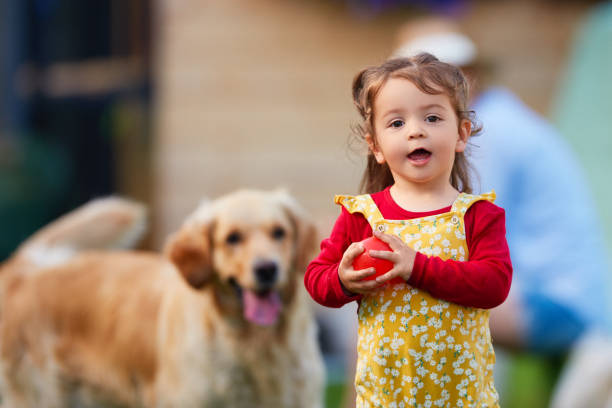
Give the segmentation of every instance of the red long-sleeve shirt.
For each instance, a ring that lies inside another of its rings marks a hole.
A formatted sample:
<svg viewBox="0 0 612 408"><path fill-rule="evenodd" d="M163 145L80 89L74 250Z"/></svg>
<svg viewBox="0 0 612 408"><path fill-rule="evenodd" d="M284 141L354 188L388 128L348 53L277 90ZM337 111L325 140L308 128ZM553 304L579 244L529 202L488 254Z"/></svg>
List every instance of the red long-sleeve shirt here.
<svg viewBox="0 0 612 408"><path fill-rule="evenodd" d="M505 235L505 213L503 209L483 199L473 204L464 216L468 256L468 261L443 260L439 257L427 256L417 252L411 277L408 281L409 285L426 291L435 297L469 307L492 308L502 303L507 296L510 288L512 273L512 267ZM351 214L342 206L342 212L336 221L330 236L321 242L321 252L308 266L304 280L306 288L314 300L327 307L339 307L351 301L361 299L361 295L352 296L343 287L338 276L338 266L345 251L352 242L360 241L372 235L371 227L363 215L359 213ZM451 206L428 212L414 212L406 211L393 201L388 188L371 196L385 219L410 219L450 212Z"/></svg>

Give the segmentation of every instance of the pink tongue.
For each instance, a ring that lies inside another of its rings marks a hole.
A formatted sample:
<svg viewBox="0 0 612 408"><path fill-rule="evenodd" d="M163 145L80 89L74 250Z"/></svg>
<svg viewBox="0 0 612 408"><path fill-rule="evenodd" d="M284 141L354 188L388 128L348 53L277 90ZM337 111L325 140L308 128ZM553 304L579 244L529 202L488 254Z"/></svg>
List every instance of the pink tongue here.
<svg viewBox="0 0 612 408"><path fill-rule="evenodd" d="M256 295L253 291L247 290L243 290L244 317L249 321L262 326L270 326L277 322L281 307L280 297L275 291L261 297Z"/></svg>
<svg viewBox="0 0 612 408"><path fill-rule="evenodd" d="M431 153L423 150L419 150L414 152L409 155L410 158L416 160L420 160L425 159L429 157Z"/></svg>

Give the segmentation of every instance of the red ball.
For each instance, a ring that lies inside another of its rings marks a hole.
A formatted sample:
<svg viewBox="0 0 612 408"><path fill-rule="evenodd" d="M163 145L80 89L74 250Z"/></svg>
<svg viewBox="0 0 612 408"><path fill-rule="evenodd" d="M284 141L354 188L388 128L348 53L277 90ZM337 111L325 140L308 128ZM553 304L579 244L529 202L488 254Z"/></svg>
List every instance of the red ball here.
<svg viewBox="0 0 612 408"><path fill-rule="evenodd" d="M355 259L353 263L353 269L360 270L372 267L376 269L375 273L362 279L364 280L373 280L377 277L387 272L393 268L394 264L390 261L373 257L368 254L368 250L388 251L392 251L388 244L373 236L359 242L364 246L365 250L357 257ZM400 278L395 278L390 282L397 283L401 283L404 281Z"/></svg>

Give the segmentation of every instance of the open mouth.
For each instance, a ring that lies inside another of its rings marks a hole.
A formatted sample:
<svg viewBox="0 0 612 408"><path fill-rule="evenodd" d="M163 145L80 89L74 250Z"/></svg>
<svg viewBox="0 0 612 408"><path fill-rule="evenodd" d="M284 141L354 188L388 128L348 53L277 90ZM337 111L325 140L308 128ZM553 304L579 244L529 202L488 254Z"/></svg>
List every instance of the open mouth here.
<svg viewBox="0 0 612 408"><path fill-rule="evenodd" d="M243 316L247 321L260 326L271 326L277 323L281 311L282 305L279 293L273 290L269 290L257 291L243 288L237 283L235 279L231 279L230 282L237 292L237 295L241 298L243 306Z"/></svg>
<svg viewBox="0 0 612 408"><path fill-rule="evenodd" d="M423 148L418 148L414 150L409 154L407 156L408 159L414 162L424 162L428 160L431 156L431 152Z"/></svg>

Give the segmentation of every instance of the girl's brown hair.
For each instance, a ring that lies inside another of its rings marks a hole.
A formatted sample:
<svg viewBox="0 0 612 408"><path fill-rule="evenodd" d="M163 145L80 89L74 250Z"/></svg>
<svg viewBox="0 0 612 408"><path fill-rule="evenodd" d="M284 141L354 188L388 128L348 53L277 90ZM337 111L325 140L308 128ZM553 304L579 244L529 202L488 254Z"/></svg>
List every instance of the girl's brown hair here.
<svg viewBox="0 0 612 408"><path fill-rule="evenodd" d="M409 58L399 58L391 59L378 66L367 68L358 73L353 81L352 91L354 103L362 119L361 123L354 126L354 130L358 137L365 141L367 135L371 135L373 143L377 143L374 128L374 101L379 91L389 78L403 78L409 80L423 92L430 94L446 94L449 98L457 116L459 124L464 120L469 120L472 125L470 136L479 132L482 128L476 123L474 111L468 110L469 90L468 82L460 69L453 65L442 62L432 55L427 53L422 53ZM371 193L379 191L394 183L391 172L387 164L379 164L370 150L367 159L367 165L360 184L360 192L365 193ZM472 193L469 177L469 165L463 152L456 152L450 179L451 185L459 191Z"/></svg>

